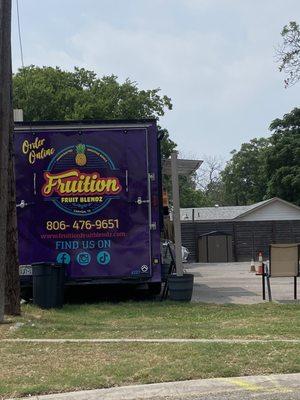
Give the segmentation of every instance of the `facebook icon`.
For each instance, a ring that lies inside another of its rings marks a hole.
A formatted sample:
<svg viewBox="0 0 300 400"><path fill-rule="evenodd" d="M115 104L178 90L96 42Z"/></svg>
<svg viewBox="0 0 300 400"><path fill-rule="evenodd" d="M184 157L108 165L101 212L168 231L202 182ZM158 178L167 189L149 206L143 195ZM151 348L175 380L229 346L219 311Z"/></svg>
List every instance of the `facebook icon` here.
<svg viewBox="0 0 300 400"><path fill-rule="evenodd" d="M63 264L69 264L71 260L71 258L69 254L65 252L60 252L59 254L58 252L57 258L58 259L56 259L58 263Z"/></svg>

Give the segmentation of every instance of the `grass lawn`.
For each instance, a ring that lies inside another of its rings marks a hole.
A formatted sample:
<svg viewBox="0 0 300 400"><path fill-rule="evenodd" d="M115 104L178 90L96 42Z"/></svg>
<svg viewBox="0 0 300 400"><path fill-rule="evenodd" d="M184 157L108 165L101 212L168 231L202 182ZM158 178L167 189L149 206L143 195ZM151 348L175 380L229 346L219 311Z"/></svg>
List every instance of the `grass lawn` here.
<svg viewBox="0 0 300 400"><path fill-rule="evenodd" d="M27 344L6 343L1 345L0 352L1 365L0 374L0 396L14 396L106 387L112 386L202 378L274 373L300 372L299 357L299 345L281 344L256 344L240 345L218 344L72 344Z"/></svg>
<svg viewBox="0 0 300 400"><path fill-rule="evenodd" d="M234 344L215 343L173 344L111 343L107 344L77 343L21 343L1 342L0 347L0 398L43 393L106 387L136 383L144 383L203 378L259 374L300 372L300 344L274 342L268 343ZM67 305L61 310L45 311L29 305L23 306L23 317L14 319L12 324L0 325L0 337L5 338L186 338L295 338L300 339L300 304L290 304L228 305L163 303L155 302L129 302L116 304L103 303L88 305ZM15 322L25 323L18 330L13 329Z"/></svg>
<svg viewBox="0 0 300 400"><path fill-rule="evenodd" d="M0 326L0 337L37 338L265 338L300 338L300 304L281 304L267 303L255 305L225 305L203 304L182 304L170 302L127 302L116 304L104 303L85 305L66 305L62 310L42 310L30 305L23 306L23 317L15 319L25 324L19 329L13 332L8 325Z"/></svg>

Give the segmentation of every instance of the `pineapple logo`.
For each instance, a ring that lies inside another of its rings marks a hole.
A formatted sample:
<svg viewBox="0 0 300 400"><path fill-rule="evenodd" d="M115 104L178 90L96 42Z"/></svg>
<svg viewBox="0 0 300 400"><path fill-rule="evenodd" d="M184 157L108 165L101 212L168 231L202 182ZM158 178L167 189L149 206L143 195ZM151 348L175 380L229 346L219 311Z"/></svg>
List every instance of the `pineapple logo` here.
<svg viewBox="0 0 300 400"><path fill-rule="evenodd" d="M62 148L54 155L44 173L44 177L45 181L41 191L42 196L53 202L53 204L61 210L71 215L82 216L94 215L107 207L115 199L120 199L119 193L121 192L122 188L121 180L122 176L118 167L111 158L111 157L99 148L87 143L77 142L77 135L75 141L67 147ZM69 196L76 198L76 201L67 201ZM103 168L106 172L102 175Z"/></svg>
<svg viewBox="0 0 300 400"><path fill-rule="evenodd" d="M85 153L86 149L86 146L83 144L78 144L76 147L76 153L75 161L78 166L82 166L86 165L87 161L87 158Z"/></svg>

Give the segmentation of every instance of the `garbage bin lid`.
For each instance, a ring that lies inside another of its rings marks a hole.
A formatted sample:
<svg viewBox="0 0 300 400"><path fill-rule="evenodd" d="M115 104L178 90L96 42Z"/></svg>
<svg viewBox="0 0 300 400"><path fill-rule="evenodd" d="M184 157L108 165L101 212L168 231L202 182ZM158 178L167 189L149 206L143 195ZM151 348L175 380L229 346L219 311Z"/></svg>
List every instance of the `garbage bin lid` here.
<svg viewBox="0 0 300 400"><path fill-rule="evenodd" d="M65 264L53 262L48 262L42 261L44 262L40 262L32 263L31 265L32 267L45 266L49 266L54 268L57 267L57 268L64 267L65 265Z"/></svg>

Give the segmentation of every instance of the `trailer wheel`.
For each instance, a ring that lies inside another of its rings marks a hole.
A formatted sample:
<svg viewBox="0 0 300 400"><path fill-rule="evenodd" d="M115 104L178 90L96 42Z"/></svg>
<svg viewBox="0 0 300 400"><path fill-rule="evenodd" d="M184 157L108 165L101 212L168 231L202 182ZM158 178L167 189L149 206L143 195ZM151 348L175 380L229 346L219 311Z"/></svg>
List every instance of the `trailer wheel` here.
<svg viewBox="0 0 300 400"><path fill-rule="evenodd" d="M162 283L159 282L155 283L149 283L148 286L148 290L149 294L155 296L160 294L162 285L160 284Z"/></svg>
<svg viewBox="0 0 300 400"><path fill-rule="evenodd" d="M26 302L27 302L31 301L33 296L32 292L32 288L25 287L27 288L21 288L21 292L20 295L21 299L22 299Z"/></svg>

